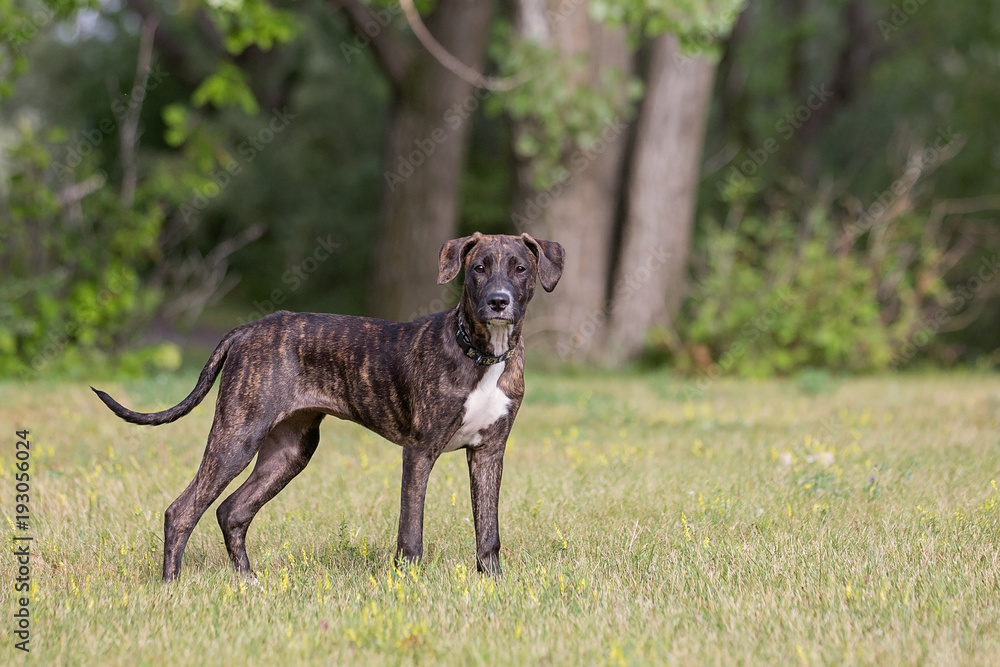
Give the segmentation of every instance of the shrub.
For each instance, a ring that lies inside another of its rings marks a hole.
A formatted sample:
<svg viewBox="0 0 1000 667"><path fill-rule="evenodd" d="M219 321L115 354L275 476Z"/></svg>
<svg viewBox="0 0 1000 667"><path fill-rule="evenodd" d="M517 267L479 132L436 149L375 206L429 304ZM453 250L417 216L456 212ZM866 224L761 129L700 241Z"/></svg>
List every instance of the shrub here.
<svg viewBox="0 0 1000 667"><path fill-rule="evenodd" d="M77 365L123 345L158 304L160 294L144 285L140 273L156 255L162 214L155 200L137 198L134 206L124 205L116 189L106 184L106 177L87 156L72 159L73 167L53 161L53 155L71 155L59 133L53 132L41 139L26 121L19 126L16 138L4 149L12 166L0 186L4 191L0 211L0 267L5 277L0 286L0 374L30 377L43 370Z"/></svg>
<svg viewBox="0 0 1000 667"><path fill-rule="evenodd" d="M877 293L878 273L862 256L849 252L838 252L835 225L821 212L813 210L803 225L783 216L766 221L752 216L741 219L735 229L727 230L710 223L702 241L690 294L679 320L678 334L682 344L679 366L690 371L697 367L745 377L763 377L811 368L856 372L883 369L890 363L894 328L883 322L881 304Z"/></svg>

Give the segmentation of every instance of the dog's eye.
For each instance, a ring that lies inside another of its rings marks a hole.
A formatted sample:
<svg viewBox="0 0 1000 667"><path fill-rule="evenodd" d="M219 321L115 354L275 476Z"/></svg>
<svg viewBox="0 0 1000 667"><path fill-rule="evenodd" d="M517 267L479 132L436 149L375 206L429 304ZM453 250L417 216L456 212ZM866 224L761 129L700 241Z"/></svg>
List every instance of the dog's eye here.
<svg viewBox="0 0 1000 667"><path fill-rule="evenodd" d="M515 270L518 273L522 273L526 271L526 267L521 265L518 265Z"/></svg>
<svg viewBox="0 0 1000 667"><path fill-rule="evenodd" d="M485 266L481 264L474 266L473 271L480 274L485 273Z"/></svg>

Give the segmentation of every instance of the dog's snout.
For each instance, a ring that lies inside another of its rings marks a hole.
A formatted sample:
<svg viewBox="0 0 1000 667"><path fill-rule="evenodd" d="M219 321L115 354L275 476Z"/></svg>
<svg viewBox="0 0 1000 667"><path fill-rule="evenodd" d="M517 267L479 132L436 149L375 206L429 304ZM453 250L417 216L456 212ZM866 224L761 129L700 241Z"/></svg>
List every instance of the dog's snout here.
<svg viewBox="0 0 1000 667"><path fill-rule="evenodd" d="M493 311L500 312L507 308L510 303L510 294L506 292L493 292L487 296L487 302Z"/></svg>

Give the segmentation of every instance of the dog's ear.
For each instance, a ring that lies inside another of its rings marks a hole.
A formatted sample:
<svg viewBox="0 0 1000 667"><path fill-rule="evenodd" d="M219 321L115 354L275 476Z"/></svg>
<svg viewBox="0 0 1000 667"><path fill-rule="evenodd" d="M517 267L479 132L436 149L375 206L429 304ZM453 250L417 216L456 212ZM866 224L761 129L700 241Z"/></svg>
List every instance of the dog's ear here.
<svg viewBox="0 0 1000 667"><path fill-rule="evenodd" d="M475 232L473 235L447 241L442 247L439 254L439 265L438 284L443 285L454 279L458 274L462 266L465 256L482 237L481 232Z"/></svg>
<svg viewBox="0 0 1000 667"><path fill-rule="evenodd" d="M521 238L529 249L538 258L538 278L544 290L550 292L555 288L562 274L564 265L565 253L561 244L551 241L535 239L527 233L522 233Z"/></svg>

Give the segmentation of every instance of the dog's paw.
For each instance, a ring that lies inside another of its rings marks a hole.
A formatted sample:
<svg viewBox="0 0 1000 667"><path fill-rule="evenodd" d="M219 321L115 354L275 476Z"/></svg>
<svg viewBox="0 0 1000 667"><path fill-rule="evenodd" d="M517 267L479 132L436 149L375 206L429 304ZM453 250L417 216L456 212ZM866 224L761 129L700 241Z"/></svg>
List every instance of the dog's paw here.
<svg viewBox="0 0 1000 667"><path fill-rule="evenodd" d="M265 589L254 572L248 572L242 575L244 580L249 587L255 588L259 590Z"/></svg>

